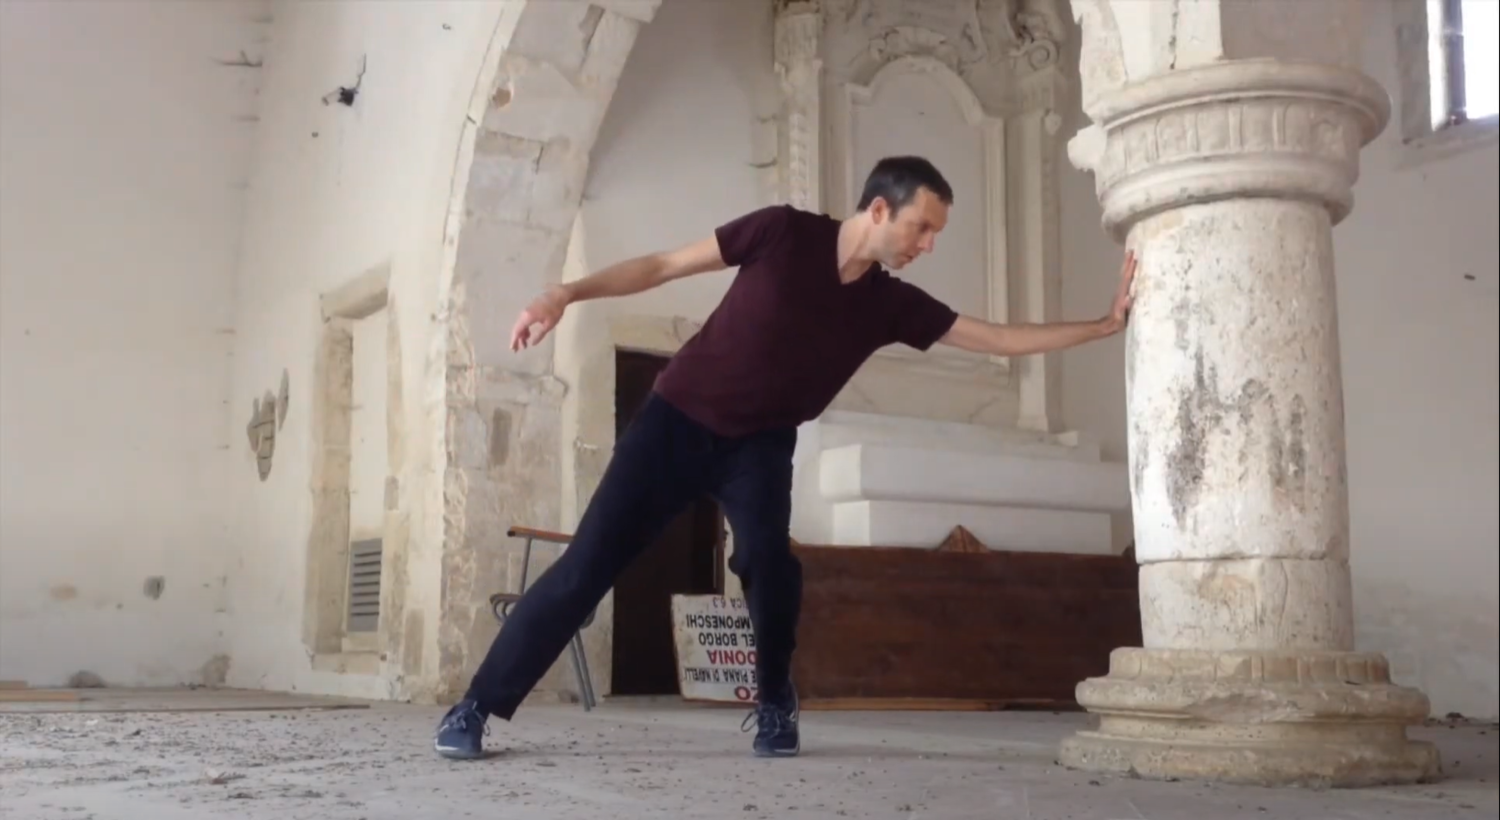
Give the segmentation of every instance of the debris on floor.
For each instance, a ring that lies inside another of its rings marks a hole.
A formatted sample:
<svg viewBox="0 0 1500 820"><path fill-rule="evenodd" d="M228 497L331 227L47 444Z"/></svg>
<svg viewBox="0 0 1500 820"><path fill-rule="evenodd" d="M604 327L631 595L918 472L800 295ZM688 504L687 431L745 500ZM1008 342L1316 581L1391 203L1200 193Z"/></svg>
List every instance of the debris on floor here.
<svg viewBox="0 0 1500 820"><path fill-rule="evenodd" d="M1184 782L1165 783L1066 770L1054 762L1059 741L1091 723L1089 715L1036 712L803 712L803 756L782 760L753 759L739 711L608 701L591 713L569 706L528 706L510 723L491 721L486 760L462 763L439 759L430 745L442 708L217 690L129 693L97 690L78 703L4 704L0 716L0 820L404 820L429 817L525 820L814 818L876 820L1325 820L1332 817L1389 820L1467 820L1497 815L1497 733L1479 725L1430 726L1412 732L1442 748L1446 779L1424 786L1362 790L1277 790Z"/></svg>

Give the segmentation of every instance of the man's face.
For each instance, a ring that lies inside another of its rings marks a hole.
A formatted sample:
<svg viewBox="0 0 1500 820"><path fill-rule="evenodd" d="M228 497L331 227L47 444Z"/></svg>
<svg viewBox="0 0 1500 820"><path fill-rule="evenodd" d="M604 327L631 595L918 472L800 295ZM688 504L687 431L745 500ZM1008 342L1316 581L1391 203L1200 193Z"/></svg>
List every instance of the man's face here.
<svg viewBox="0 0 1500 820"><path fill-rule="evenodd" d="M883 199L872 204L871 212L875 225L875 248L878 260L886 269L899 270L922 254L932 252L937 234L946 226L950 206L926 188L921 188L911 202L895 213Z"/></svg>

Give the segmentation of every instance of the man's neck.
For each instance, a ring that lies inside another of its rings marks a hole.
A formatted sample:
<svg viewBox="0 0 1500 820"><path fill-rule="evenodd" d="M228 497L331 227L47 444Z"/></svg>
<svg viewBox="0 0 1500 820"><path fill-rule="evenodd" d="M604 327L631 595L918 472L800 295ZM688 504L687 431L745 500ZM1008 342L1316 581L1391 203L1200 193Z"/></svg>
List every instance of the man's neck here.
<svg viewBox="0 0 1500 820"><path fill-rule="evenodd" d="M837 242L837 257L840 280L846 284L856 281L861 278L873 267L875 260L868 252L870 226L862 213L841 222Z"/></svg>

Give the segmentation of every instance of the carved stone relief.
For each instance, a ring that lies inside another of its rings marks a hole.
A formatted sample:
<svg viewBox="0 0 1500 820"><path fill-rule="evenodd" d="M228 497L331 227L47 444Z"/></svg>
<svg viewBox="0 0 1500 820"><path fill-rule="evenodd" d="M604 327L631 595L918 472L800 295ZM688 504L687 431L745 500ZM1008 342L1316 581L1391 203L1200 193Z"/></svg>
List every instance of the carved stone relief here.
<svg viewBox="0 0 1500 820"><path fill-rule="evenodd" d="M821 42L823 18L816 4L803 2L786 5L777 18L775 34L775 65L785 99L785 131L782 170L782 191L788 202L799 208L817 211L821 206L821 145L820 86L822 79Z"/></svg>
<svg viewBox="0 0 1500 820"><path fill-rule="evenodd" d="M258 476L263 481L267 480L271 471L277 430L280 424L284 422L286 413L287 381L284 372L280 398L267 389L262 398L253 399L251 416L246 428L251 450L256 456Z"/></svg>
<svg viewBox="0 0 1500 820"><path fill-rule="evenodd" d="M951 57L951 65L955 70L984 61L989 55L988 45L982 33L978 3L974 0L858 0L840 25L843 29L864 32L871 44L893 39L907 49L900 53L917 53L921 49L944 48Z"/></svg>
<svg viewBox="0 0 1500 820"><path fill-rule="evenodd" d="M1009 52L1014 69L1025 72L1036 72L1056 65L1060 55L1059 49L1061 38L1057 18L1036 10L1024 8L999 17L1005 22L1010 47Z"/></svg>

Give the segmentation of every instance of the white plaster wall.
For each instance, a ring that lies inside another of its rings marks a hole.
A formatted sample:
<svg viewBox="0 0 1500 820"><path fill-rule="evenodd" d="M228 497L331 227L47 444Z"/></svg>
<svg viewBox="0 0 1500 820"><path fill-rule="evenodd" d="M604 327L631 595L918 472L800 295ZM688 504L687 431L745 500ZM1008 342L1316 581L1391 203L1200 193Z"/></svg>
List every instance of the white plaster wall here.
<svg viewBox="0 0 1500 820"><path fill-rule="evenodd" d="M1496 356L1500 326L1500 242L1495 231L1500 150L1494 141L1474 151L1409 168L1394 125L1367 151L1353 215L1335 232L1345 384L1357 643L1389 653L1394 674L1426 690L1436 711L1491 717L1500 712L1500 655L1497 651L1497 605L1500 601L1500 534L1496 512L1500 489L1500 356ZM1367 70L1389 89L1397 88L1395 37L1389 3L1369 4Z"/></svg>
<svg viewBox="0 0 1500 820"><path fill-rule="evenodd" d="M1497 559L1500 549L1496 510L1500 365L1497 361L1497 188L1497 144L1411 166L1394 124L1365 152L1354 212L1335 232L1339 318L1345 393L1357 643L1361 649L1386 652L1399 682L1419 686L1431 696L1434 713L1492 717L1500 712L1497 675ZM1099 229L1099 209L1089 176L1065 167L1062 194L1065 242L1064 304L1068 315L1092 315L1107 303L1122 252ZM1100 436L1107 458L1123 460L1126 441L1122 337L1064 354L1064 415L1068 425ZM1397 89L1395 36L1389 2L1367 4L1366 70L1389 89Z"/></svg>
<svg viewBox="0 0 1500 820"><path fill-rule="evenodd" d="M757 118L772 116L776 111L775 80L771 62L772 12L770 3L664 0L652 22L641 29L595 143L581 214L584 229L583 256L592 271L632 256L672 248L711 236L717 225L774 201L763 189L763 173L752 166L774 155L774 145L758 145ZM733 270L697 276L634 296L579 304L569 310L564 331L572 335L572 343L583 350L607 343L609 316L635 314L706 319L733 280Z"/></svg>
<svg viewBox="0 0 1500 820"><path fill-rule="evenodd" d="M378 537L383 534L385 519L385 486L390 464L388 449L388 360L387 350L388 312L382 310L353 323L351 334L353 344L350 461L350 539Z"/></svg>
<svg viewBox="0 0 1500 820"><path fill-rule="evenodd" d="M222 664L227 544L225 478L230 446L244 450L246 437L229 423L226 369L233 339L233 274L240 241L259 69L216 64L261 51L266 2L169 3L165 2L0 2L0 429L0 677L56 686L84 669L117 686L217 682ZM148 576L165 578L159 599L142 593ZM274 374L265 373L255 387L275 389ZM255 485L253 463L242 468ZM248 392L236 408L248 412Z"/></svg>
<svg viewBox="0 0 1500 820"><path fill-rule="evenodd" d="M234 441L229 534L233 551L229 584L233 685L384 696L436 677L435 645L440 591L436 552L441 549L441 470L442 361L429 362L443 248L443 230L462 125L486 45L500 20L504 3L428 2L277 3L260 110L260 132L237 291L237 346L232 373L232 425L243 425L251 397L288 369L291 387L290 411L279 437L272 476L263 484L256 479L243 437ZM391 415L406 435L388 455L390 470L400 478L400 516L412 534L405 578L389 579L406 587L406 642L399 669L386 668L384 676L341 675L313 667L301 635L307 547L312 513L310 482L314 353L320 333L319 296L370 270L389 265L392 306L384 318L397 326L403 392ZM353 107L323 103L324 96L357 82L362 61L366 69Z"/></svg>

